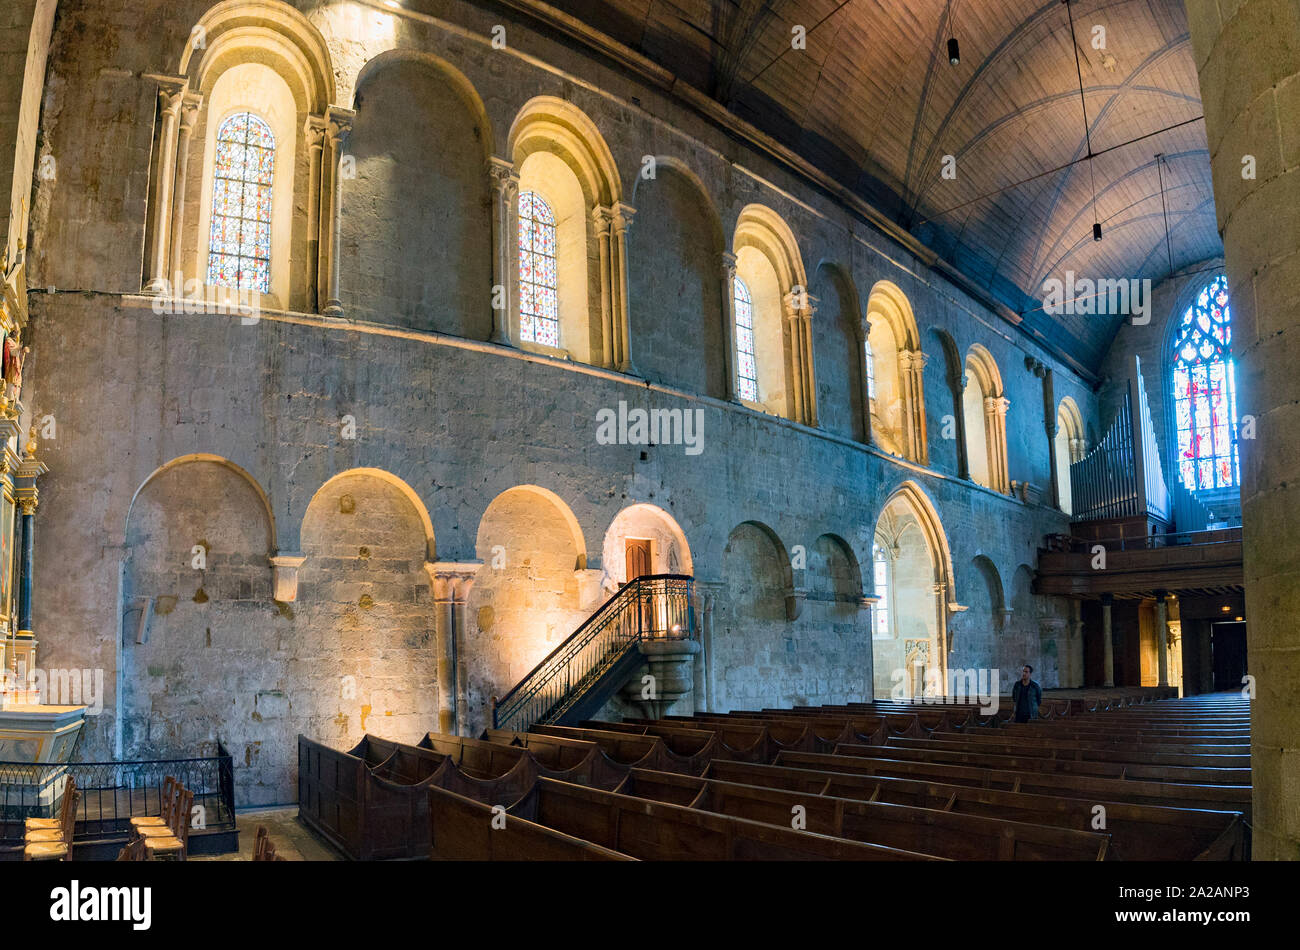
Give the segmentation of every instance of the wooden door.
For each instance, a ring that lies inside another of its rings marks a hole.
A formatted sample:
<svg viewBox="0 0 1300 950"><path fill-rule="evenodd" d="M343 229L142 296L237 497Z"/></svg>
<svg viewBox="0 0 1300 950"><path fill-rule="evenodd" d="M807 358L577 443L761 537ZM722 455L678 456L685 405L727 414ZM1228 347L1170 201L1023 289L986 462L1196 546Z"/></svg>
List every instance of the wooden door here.
<svg viewBox="0 0 1300 950"><path fill-rule="evenodd" d="M640 576L652 574L651 559L651 541L647 539L626 539L625 558L625 582L629 582Z"/></svg>

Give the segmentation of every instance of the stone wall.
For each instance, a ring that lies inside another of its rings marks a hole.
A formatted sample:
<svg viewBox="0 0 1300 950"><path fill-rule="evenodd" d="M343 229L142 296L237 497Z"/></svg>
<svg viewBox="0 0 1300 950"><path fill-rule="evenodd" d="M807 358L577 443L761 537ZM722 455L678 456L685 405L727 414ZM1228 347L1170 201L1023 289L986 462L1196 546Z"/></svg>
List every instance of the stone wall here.
<svg viewBox="0 0 1300 950"><path fill-rule="evenodd" d="M1056 685L1039 621L1065 615L1065 605L1029 595L1025 578L1043 534L1065 530L1064 515L960 480L942 334L963 354L978 342L994 356L1007 389L1009 477L1051 491L1040 381L1024 368L1028 356L1055 369L1057 399L1070 394L1095 425L1097 404L1088 382L781 165L746 148L669 97L553 40L511 23L509 49L490 49L490 17L468 3L442 10L456 24L366 11L358 26L345 3L298 3L327 41L340 105L357 107L357 177L343 182L342 321L277 310L252 323L225 312L171 313L139 291L156 94L143 73L170 70L207 3L183 0L165 6L88 0L59 14L43 116L44 149L59 158L59 179L35 184L30 409L57 420L57 436L43 443L35 600L42 664L103 668L112 694L81 740L85 758L146 748L186 756L221 739L235 756L242 801L291 798L296 731L344 746L367 729L408 741L437 726L433 615L424 563L481 560L460 648L462 730L475 732L489 717L488 707L620 582L623 536L658 539L656 570L685 570L719 587L709 668L716 708L862 699L871 695L872 643L860 594L870 591L871 538L887 498L909 482L936 512L952 562L950 618L962 667L1043 665L1043 685ZM623 200L638 206L629 247L632 356L645 378L489 344L491 231L485 155L502 155L514 116L534 95L554 95L581 109L600 131L619 170ZM820 310L812 319L820 430L725 403L720 260L743 207L758 202L777 210L793 231ZM873 285L884 279L903 289L920 325L931 465L911 464L863 443L855 320ZM700 413L700 454L674 444L601 444L596 413L621 405ZM304 558L293 603L271 600L269 555ZM121 597L176 598L174 611L155 617L141 646ZM356 78L367 62L398 46L418 50L430 66L390 65ZM478 92L485 120L446 91L452 67ZM201 539L211 543L210 582L181 563ZM993 589L1015 607L1010 633L995 626ZM662 156L656 180L637 182L645 155ZM808 562L796 575L789 564L798 548Z"/></svg>

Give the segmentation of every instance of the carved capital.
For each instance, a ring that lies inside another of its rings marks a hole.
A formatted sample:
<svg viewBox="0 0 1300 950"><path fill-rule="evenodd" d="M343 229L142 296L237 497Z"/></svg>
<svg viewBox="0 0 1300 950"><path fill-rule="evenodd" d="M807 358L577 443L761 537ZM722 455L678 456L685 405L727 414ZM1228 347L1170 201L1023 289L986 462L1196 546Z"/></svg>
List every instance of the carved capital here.
<svg viewBox="0 0 1300 950"><path fill-rule="evenodd" d="M721 260L720 264L722 277L725 282L730 283L734 281L736 274L736 270L737 260L735 254L728 251L724 251L721 256Z"/></svg>
<svg viewBox="0 0 1300 950"><path fill-rule="evenodd" d="M482 561L467 561L465 562L425 562L424 568L429 576L435 603L449 603L464 605L467 601L479 569L482 565Z"/></svg>
<svg viewBox="0 0 1300 950"><path fill-rule="evenodd" d="M323 148L326 134L327 122L325 116L315 115L308 115L304 123L304 134L309 150L314 152Z"/></svg>
<svg viewBox="0 0 1300 950"><path fill-rule="evenodd" d="M520 184L520 180L513 163L497 157L491 157L488 163L488 173L494 189L500 199L510 202L517 196Z"/></svg>
<svg viewBox="0 0 1300 950"><path fill-rule="evenodd" d="M351 132L355 118L355 112L335 106L330 106L326 114L326 134L332 147L337 150L341 150Z"/></svg>

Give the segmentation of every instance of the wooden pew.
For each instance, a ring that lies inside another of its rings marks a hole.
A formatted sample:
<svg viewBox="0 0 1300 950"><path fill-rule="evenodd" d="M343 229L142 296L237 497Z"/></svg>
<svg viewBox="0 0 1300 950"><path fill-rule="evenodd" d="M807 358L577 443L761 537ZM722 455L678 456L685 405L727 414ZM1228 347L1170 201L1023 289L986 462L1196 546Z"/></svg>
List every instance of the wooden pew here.
<svg viewBox="0 0 1300 950"><path fill-rule="evenodd" d="M783 752L774 764L828 771L919 779L969 786L1001 789L1067 797L1086 797L1104 800L1200 809L1240 811L1250 819L1251 791L1249 786L1200 785L1127 779L1118 779L1028 771L1019 771L955 764L805 753Z"/></svg>
<svg viewBox="0 0 1300 950"><path fill-rule="evenodd" d="M697 723L688 724L666 723L656 720L628 718L619 723L590 720L582 723L582 727L633 732L637 734L652 735L667 738L682 735L701 735L715 737L716 747L715 757L733 761L768 762L776 753L765 726L724 723L711 724Z"/></svg>
<svg viewBox="0 0 1300 950"><path fill-rule="evenodd" d="M536 761L539 775L603 789L613 789L625 778L629 766L615 761L596 742L541 734L488 729L484 733L488 741L525 748Z"/></svg>
<svg viewBox="0 0 1300 950"><path fill-rule="evenodd" d="M629 856L515 816L503 816L490 806L447 790L434 787L428 791L429 858L436 860L480 861L491 860L514 861L527 860L550 861L619 861L636 860Z"/></svg>
<svg viewBox="0 0 1300 950"><path fill-rule="evenodd" d="M1171 752L1164 749L1152 750L1119 743L1099 750L1069 741L1010 741L999 743L942 737L937 734L927 739L891 738L884 747L934 749L985 755L1027 756L1054 759L1163 766L1204 767L1250 770L1250 754L1228 754Z"/></svg>
<svg viewBox="0 0 1300 950"><path fill-rule="evenodd" d="M1109 841L1108 835L896 804L847 799L724 781L633 769L618 791L625 795L680 805L790 828L796 809L802 808L806 831L957 860L1103 860Z"/></svg>
<svg viewBox="0 0 1300 950"><path fill-rule="evenodd" d="M716 738L710 735L705 745L701 746L683 739L676 742L679 748L695 748L694 753L680 753L672 751L663 738L608 730L548 725L534 725L530 730L535 733L596 742L615 761L631 766L699 775L713 758L716 747Z"/></svg>
<svg viewBox="0 0 1300 950"><path fill-rule="evenodd" d="M1090 831L1099 804L1105 808L1106 832L1112 836L1107 860L1204 861L1247 860L1247 830L1242 812L1195 809L1067 797L949 784L935 781L823 771L785 766L715 761L705 776L731 782L863 800L892 803Z"/></svg>
<svg viewBox="0 0 1300 950"><path fill-rule="evenodd" d="M599 846L646 860L941 860L927 855L816 834L661 802L655 802L540 778L529 797L511 809L510 814Z"/></svg>
<svg viewBox="0 0 1300 950"><path fill-rule="evenodd" d="M1249 788L1251 780L1250 768L1198 767L1043 758L1031 755L1001 755L974 751L949 751L931 747L909 748L840 744L833 754L976 766L1025 772L1029 771L1125 780L1129 779L1204 785L1234 785Z"/></svg>

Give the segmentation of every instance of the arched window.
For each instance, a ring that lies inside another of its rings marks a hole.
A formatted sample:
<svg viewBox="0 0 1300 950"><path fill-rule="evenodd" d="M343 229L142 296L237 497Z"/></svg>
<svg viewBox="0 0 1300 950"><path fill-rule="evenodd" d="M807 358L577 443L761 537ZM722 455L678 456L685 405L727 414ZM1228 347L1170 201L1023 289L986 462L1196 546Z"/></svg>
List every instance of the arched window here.
<svg viewBox="0 0 1300 950"><path fill-rule="evenodd" d="M550 206L537 192L525 191L519 195L520 303L520 340L555 347L559 346L558 277L556 218Z"/></svg>
<svg viewBox="0 0 1300 950"><path fill-rule="evenodd" d="M874 617L873 638L890 638L889 613L889 561L884 547L877 542L873 546L873 583L878 600L873 611Z"/></svg>
<svg viewBox="0 0 1300 950"><path fill-rule="evenodd" d="M269 294L271 289L272 211L276 141L269 125L250 112L239 112L224 119L217 132L207 277L207 283Z"/></svg>
<svg viewBox="0 0 1300 950"><path fill-rule="evenodd" d="M754 402L758 402L758 391L752 296L745 282L737 276L734 281L737 366L737 391L741 398Z"/></svg>
<svg viewBox="0 0 1300 950"><path fill-rule="evenodd" d="M875 376L874 355L869 339L864 344L867 393L870 411L875 412L876 389Z"/></svg>
<svg viewBox="0 0 1300 950"><path fill-rule="evenodd" d="M1201 291L1194 303L1188 308L1175 332L1173 348L1173 384L1179 475L1184 485L1192 491L1236 486L1239 478L1234 362L1231 357L1231 336L1229 298L1226 278L1220 275Z"/></svg>

